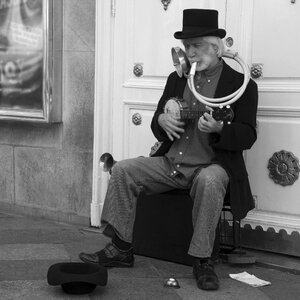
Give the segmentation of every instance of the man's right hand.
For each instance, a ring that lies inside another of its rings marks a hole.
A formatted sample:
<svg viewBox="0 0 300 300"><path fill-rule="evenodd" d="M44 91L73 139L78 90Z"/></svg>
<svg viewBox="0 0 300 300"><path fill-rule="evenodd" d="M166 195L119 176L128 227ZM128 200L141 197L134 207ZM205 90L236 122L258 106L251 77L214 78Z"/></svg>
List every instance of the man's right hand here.
<svg viewBox="0 0 300 300"><path fill-rule="evenodd" d="M158 120L159 125L161 126L166 133L169 139L172 141L176 138L178 139L180 138L180 134L184 133L184 129L182 128L185 124L184 122L180 121L172 116L172 115L166 113L162 113L164 114L159 115Z"/></svg>

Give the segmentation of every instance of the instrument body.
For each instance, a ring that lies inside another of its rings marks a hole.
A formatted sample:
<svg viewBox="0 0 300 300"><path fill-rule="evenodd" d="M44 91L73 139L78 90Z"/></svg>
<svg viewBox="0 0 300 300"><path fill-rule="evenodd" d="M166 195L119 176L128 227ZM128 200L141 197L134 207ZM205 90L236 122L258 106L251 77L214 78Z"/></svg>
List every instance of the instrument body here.
<svg viewBox="0 0 300 300"><path fill-rule="evenodd" d="M232 109L228 106L222 106L214 108L213 111L206 110L190 109L187 103L184 99L178 98L170 98L166 103L164 108L164 112L169 114L173 116L173 117L177 119L184 120L198 119L206 112L211 113L212 117L217 121L222 121L227 123L231 123L234 117L234 113Z"/></svg>
<svg viewBox="0 0 300 300"><path fill-rule="evenodd" d="M207 110L190 109L187 102L181 98L170 98L166 103L164 107L164 112L171 115L175 118L183 121L188 120L197 120L206 112L211 113L212 117L217 121L221 121L225 122L229 124L231 123L234 117L234 113L230 106L222 106L214 108L213 111ZM165 152L161 149L164 143L157 141L151 148L149 156L157 156L161 152Z"/></svg>

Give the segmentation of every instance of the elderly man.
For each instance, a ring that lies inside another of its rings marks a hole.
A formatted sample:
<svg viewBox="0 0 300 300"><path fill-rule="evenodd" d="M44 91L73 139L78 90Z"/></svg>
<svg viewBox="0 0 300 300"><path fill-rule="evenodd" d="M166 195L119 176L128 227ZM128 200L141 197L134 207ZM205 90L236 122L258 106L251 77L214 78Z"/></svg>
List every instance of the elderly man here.
<svg viewBox="0 0 300 300"><path fill-rule="evenodd" d="M147 194L154 194L175 189L190 189L190 195L193 200L192 222L194 230L189 249L188 254L194 257L193 271L198 287L205 290L214 290L219 288L219 281L210 258L212 253L215 236L215 231L221 212L226 191L230 190L232 212L237 219L243 218L254 206L244 161L242 151L251 148L256 139L256 117L258 96L256 83L250 80L244 93L239 100L232 104L234 118L230 124L215 120L212 114L207 112L198 119L183 121L164 111L165 104L171 98L183 98L189 109L196 111L205 109L204 105L197 100L189 88L185 77L180 78L174 71L169 76L163 93L152 121L151 128L157 139L163 143L156 156L123 160L113 166L102 215L102 225L110 224L115 232L111 242L104 249L92 254L82 253L78 256L85 262L97 263L109 267L131 267L134 263L133 250L131 246L137 199L141 191ZM183 30L174 34L174 38L182 40L188 60L192 63L197 61L196 74L194 79L196 90L205 97L224 97L236 91L243 84L243 75L229 67L222 58L223 46L222 38L226 35L225 29L218 29L218 12L214 10L188 9L183 11Z"/></svg>

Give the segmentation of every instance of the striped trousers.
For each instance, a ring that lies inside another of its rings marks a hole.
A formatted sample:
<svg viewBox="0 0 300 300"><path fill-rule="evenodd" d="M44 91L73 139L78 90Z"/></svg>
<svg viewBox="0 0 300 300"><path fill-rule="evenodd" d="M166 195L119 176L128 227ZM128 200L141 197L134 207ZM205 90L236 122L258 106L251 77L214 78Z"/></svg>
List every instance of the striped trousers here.
<svg viewBox="0 0 300 300"><path fill-rule="evenodd" d="M183 174L178 173L174 176L172 165L167 158L163 157L140 157L132 159L128 159L117 162L112 169L112 173L109 182L103 209L101 220L103 226L110 224L114 229L116 234L123 240L132 243L133 229L136 211L136 205L139 194L143 191L147 195L165 192L174 189L190 189L190 195L193 201L192 222L194 229L188 252L188 254L197 257L210 257L212 252L215 238L215 232L221 212L226 191L229 180L227 173L220 165L216 164L198 168L192 177L186 178Z"/></svg>

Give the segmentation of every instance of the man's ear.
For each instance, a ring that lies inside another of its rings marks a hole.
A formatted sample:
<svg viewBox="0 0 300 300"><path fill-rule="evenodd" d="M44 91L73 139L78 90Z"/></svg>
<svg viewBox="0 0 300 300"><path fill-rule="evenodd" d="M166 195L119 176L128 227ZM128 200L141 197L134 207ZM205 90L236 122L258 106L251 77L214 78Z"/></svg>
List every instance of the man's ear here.
<svg viewBox="0 0 300 300"><path fill-rule="evenodd" d="M212 46L216 54L218 54L219 50L219 47L217 45L213 44L212 45Z"/></svg>
<svg viewBox="0 0 300 300"><path fill-rule="evenodd" d="M212 45L216 55L217 55L218 58L221 58L222 56L222 54L218 45L212 44L214 45Z"/></svg>

